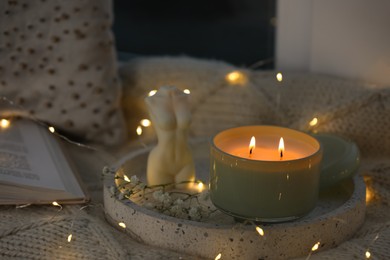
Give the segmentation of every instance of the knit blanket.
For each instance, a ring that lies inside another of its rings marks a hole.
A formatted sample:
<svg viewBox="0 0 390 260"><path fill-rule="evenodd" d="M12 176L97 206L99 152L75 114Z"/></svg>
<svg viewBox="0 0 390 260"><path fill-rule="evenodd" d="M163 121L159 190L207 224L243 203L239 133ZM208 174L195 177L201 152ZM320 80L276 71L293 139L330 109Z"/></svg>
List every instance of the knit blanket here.
<svg viewBox="0 0 390 260"><path fill-rule="evenodd" d="M148 117L143 101L148 92L163 85L172 85L191 91L193 116L191 136L209 136L223 129L240 125L257 124L274 124L307 131L331 132L352 140L358 144L362 154L361 173L366 181L368 194L366 219L361 229L351 238L335 248L310 254L310 259L390 259L390 156L390 88L370 83L315 74L301 73L283 73L282 81L276 80L276 71L257 71L236 67L222 62L181 57L136 58L123 65L121 71L123 90L123 107L131 137L128 143L116 148L97 147L93 151L82 145L65 144L76 164L92 198L91 202L85 205L47 206L1 206L0 239L0 254L3 259L13 258L18 259L200 259L196 257L139 243L105 221L102 200L102 167L114 162L130 149L135 149L143 142L152 142L155 138L153 130L144 128L143 135L137 137L136 132L140 120Z"/></svg>

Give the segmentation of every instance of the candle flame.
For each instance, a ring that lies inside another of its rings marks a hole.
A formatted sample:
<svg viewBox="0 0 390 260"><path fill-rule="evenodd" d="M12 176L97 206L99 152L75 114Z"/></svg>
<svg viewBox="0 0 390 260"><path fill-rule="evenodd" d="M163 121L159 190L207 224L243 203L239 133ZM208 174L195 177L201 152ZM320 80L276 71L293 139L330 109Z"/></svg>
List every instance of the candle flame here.
<svg viewBox="0 0 390 260"><path fill-rule="evenodd" d="M283 137L281 137L279 142L279 146L278 148L280 155L281 160L283 157L284 152L285 148L284 145L284 141Z"/></svg>
<svg viewBox="0 0 390 260"><path fill-rule="evenodd" d="M366 259L369 259L371 257L371 253L367 250L365 253Z"/></svg>
<svg viewBox="0 0 390 260"><path fill-rule="evenodd" d="M191 93L189 89L185 89L182 91L186 94L190 94Z"/></svg>
<svg viewBox="0 0 390 260"><path fill-rule="evenodd" d="M48 129L51 133L54 133L55 132L55 128L53 126L49 126Z"/></svg>
<svg viewBox="0 0 390 260"><path fill-rule="evenodd" d="M220 260L222 256L222 255L220 252L215 258L215 260Z"/></svg>
<svg viewBox="0 0 390 260"><path fill-rule="evenodd" d="M69 234L67 240L69 243L72 241L72 234Z"/></svg>
<svg viewBox="0 0 390 260"><path fill-rule="evenodd" d="M250 156L252 154L254 150L256 145L256 141L254 136L253 135L250 141L249 148L249 152Z"/></svg>

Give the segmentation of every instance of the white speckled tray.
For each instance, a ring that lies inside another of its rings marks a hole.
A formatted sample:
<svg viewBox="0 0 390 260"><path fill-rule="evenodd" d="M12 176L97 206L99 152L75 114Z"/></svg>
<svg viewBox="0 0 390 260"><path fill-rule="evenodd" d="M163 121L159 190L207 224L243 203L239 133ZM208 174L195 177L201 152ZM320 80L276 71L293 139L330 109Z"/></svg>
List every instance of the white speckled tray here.
<svg viewBox="0 0 390 260"><path fill-rule="evenodd" d="M222 213L214 214L212 218L199 222L175 218L148 209L128 200L119 200L111 191L110 187L114 186L114 178L107 180L104 189L104 202L107 220L119 229L118 222L124 222L126 226L125 232L144 243L199 256L213 259L221 252L223 259L283 259L308 255L315 243L320 242L319 251L334 247L352 236L364 221L365 213L365 185L361 176L357 176L352 179L345 181L336 187L321 192L319 201L316 208L308 215L296 221L276 224L259 224L264 231L265 235L261 237L256 231L254 225L245 225L235 222L233 218ZM145 179L147 155L150 149L134 150L112 167L114 168L123 167L131 170L128 176L135 175ZM208 151L208 142L204 140L198 141L193 143L193 152L196 165L197 177L207 182L209 162Z"/></svg>

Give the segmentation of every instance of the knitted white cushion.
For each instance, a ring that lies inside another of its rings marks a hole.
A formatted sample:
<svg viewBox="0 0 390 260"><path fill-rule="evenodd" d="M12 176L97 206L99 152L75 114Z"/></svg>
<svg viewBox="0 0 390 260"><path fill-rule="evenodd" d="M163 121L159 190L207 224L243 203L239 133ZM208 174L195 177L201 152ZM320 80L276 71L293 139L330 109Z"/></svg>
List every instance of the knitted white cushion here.
<svg viewBox="0 0 390 260"><path fill-rule="evenodd" d="M253 72L252 79L262 93L269 97L269 101L275 104L277 99L280 98L279 113L280 121L275 123L302 130L312 130L320 132L334 133L345 137L357 143L363 156L386 156L390 154L390 141L389 137L390 117L390 89L383 87L379 88L368 82L340 78L317 74L299 73L283 73L283 80L281 84L275 80L275 72ZM309 123L315 116L318 120L317 125L310 127Z"/></svg>
<svg viewBox="0 0 390 260"><path fill-rule="evenodd" d="M111 0L69 0L65 1L43 0L12 0L14 1L0 1L0 96L14 102L13 106L5 107L3 101L0 110L1 114L27 116L48 122L58 128L75 135L82 136L89 140L112 144L120 142L125 136L125 131L122 115L119 109L120 87L117 74L112 35L110 28L112 21Z"/></svg>
<svg viewBox="0 0 390 260"><path fill-rule="evenodd" d="M224 62L198 59L183 56L179 57L161 57L139 58L131 60L121 67L120 72L123 82L123 107L127 120L129 133L135 135L135 130L140 119L149 117L144 101L149 91L165 85L172 85L184 90L188 88L191 92L192 117L191 136L206 136L214 134L223 129L242 125L259 124L269 124L276 117L274 108L269 103L266 96L259 92L255 92L255 86L249 81L252 71L239 68ZM229 76L232 72L242 78L229 80ZM150 136L143 135L144 140Z"/></svg>
<svg viewBox="0 0 390 260"><path fill-rule="evenodd" d="M345 137L357 143L363 155L385 155L390 154L390 141L388 137L390 105L390 90L386 88L374 88L371 83L354 80L342 79L324 75L303 73L283 73L283 82L278 82L275 77L276 71L256 71L238 68L223 62L196 59L185 57L155 57L135 59L125 64L120 71L124 81L124 110L128 118L128 124L130 131L134 133L140 119L148 116L143 99L149 91L163 85L174 85L182 89L187 88L191 90L193 119L190 133L196 136L211 135L223 129L236 126L254 124L271 124L289 127L305 131L309 130L334 133ZM245 84L230 84L226 77L231 71L241 71L247 79ZM309 123L314 117L318 118L318 124L311 128Z"/></svg>

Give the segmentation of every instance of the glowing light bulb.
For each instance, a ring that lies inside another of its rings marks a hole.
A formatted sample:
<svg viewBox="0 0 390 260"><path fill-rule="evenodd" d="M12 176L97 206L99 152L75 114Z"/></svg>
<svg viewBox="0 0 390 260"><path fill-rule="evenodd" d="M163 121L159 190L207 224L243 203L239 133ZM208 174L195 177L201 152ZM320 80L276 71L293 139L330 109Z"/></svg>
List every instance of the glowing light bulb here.
<svg viewBox="0 0 390 260"><path fill-rule="evenodd" d="M148 94L149 98L150 97L156 94L157 92L157 90L151 90Z"/></svg>
<svg viewBox="0 0 390 260"><path fill-rule="evenodd" d="M141 126L138 126L136 130L136 132L138 136L142 135L142 133L143 131Z"/></svg>
<svg viewBox="0 0 390 260"><path fill-rule="evenodd" d="M366 204L368 204L372 202L375 198L375 192L372 186L372 178L368 176L364 176L364 181L366 185Z"/></svg>
<svg viewBox="0 0 390 260"><path fill-rule="evenodd" d="M152 126L151 125L151 121L148 119L142 119L140 122L141 126L146 127Z"/></svg>
<svg viewBox="0 0 390 260"><path fill-rule="evenodd" d="M367 259L371 258L371 253L367 250L365 253L366 260Z"/></svg>
<svg viewBox="0 0 390 260"><path fill-rule="evenodd" d="M72 234L69 234L67 240L69 242L71 242L72 238Z"/></svg>
<svg viewBox="0 0 390 260"><path fill-rule="evenodd" d="M199 192L202 192L204 189L204 184L201 182L200 181L197 185L197 188Z"/></svg>
<svg viewBox="0 0 390 260"><path fill-rule="evenodd" d="M374 197L374 193L368 186L366 189L366 204L370 203L373 199Z"/></svg>
<svg viewBox="0 0 390 260"><path fill-rule="evenodd" d="M243 85L247 82L247 78L246 75L239 71L233 71L229 73L228 73L225 78L228 83L233 84L239 85Z"/></svg>
<svg viewBox="0 0 390 260"><path fill-rule="evenodd" d="M51 133L54 133L55 132L55 128L51 126L49 126L48 129Z"/></svg>
<svg viewBox="0 0 390 260"><path fill-rule="evenodd" d="M52 203L53 206L59 207L59 211L63 210L62 209L62 207L58 202L54 201Z"/></svg>
<svg viewBox="0 0 390 260"><path fill-rule="evenodd" d="M263 229L261 227L257 226L256 225L256 230L259 234L260 236L264 236L264 234L265 234Z"/></svg>
<svg viewBox="0 0 390 260"><path fill-rule="evenodd" d="M10 121L6 119L2 119L1 118L0 123L1 128L8 128L10 125Z"/></svg>
<svg viewBox="0 0 390 260"><path fill-rule="evenodd" d="M227 76L227 80L235 82L233 81L235 81L241 77L241 73L237 71L234 71L232 72L228 74L227 74L226 78Z"/></svg>
<svg viewBox="0 0 390 260"><path fill-rule="evenodd" d="M318 118L314 117L309 123L310 126L314 126L318 124Z"/></svg>
<svg viewBox="0 0 390 260"><path fill-rule="evenodd" d="M283 76L281 72L280 72L276 74L276 78L278 82L282 82L283 78Z"/></svg>
<svg viewBox="0 0 390 260"><path fill-rule="evenodd" d="M318 250L320 243L321 242L316 242L318 243L314 244L311 250L314 251Z"/></svg>
<svg viewBox="0 0 390 260"><path fill-rule="evenodd" d="M220 252L215 258L215 260L220 260L222 256L222 255Z"/></svg>
<svg viewBox="0 0 390 260"><path fill-rule="evenodd" d="M123 222L119 222L118 225L123 228L125 229L126 228L126 224Z"/></svg>
<svg viewBox="0 0 390 260"><path fill-rule="evenodd" d="M190 94L191 93L189 89L185 89L182 91L186 94Z"/></svg>

